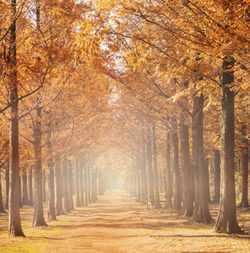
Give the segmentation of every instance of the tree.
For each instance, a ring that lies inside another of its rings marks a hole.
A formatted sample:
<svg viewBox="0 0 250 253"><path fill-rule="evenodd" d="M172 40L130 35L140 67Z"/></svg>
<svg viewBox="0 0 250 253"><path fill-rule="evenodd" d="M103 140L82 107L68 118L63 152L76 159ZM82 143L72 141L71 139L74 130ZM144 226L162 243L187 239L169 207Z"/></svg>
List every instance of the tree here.
<svg viewBox="0 0 250 253"><path fill-rule="evenodd" d="M19 158L18 125L18 87L17 72L16 49L16 0L10 0L11 16L10 39L9 60L8 64L9 70L9 86L11 118L10 123L10 167L9 171L10 175L9 192L9 234L13 236L24 236L21 226L20 214L19 207L19 183L18 179L19 175Z"/></svg>
<svg viewBox="0 0 250 253"><path fill-rule="evenodd" d="M235 94L230 88L230 84L234 83L234 73L232 69L234 65L235 61L232 57L225 57L223 61L223 70L222 89L223 93L222 102L222 113L221 134L222 138L221 141L221 186L220 190L221 194L219 210L219 214L216 222L215 229L216 232L230 233L237 233L242 232L238 224L236 216L235 184L234 167L234 98Z"/></svg>

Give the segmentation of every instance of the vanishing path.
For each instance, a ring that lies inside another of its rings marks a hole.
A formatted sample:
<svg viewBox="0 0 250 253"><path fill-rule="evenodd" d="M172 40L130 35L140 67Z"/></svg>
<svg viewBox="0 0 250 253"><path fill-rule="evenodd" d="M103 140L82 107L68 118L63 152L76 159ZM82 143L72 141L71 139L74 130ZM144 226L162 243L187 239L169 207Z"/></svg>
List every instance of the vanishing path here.
<svg viewBox="0 0 250 253"><path fill-rule="evenodd" d="M194 224L189 220L164 211L148 210L143 205L136 203L128 197L126 193L119 191L107 192L104 196L99 197L98 203L77 210L69 215L65 225L56 226L52 229L59 229L63 232L53 238L49 238L45 252L51 253L55 252L66 253L131 253L178 252L250 252L250 236L240 237L214 234L212 227L203 226L199 224Z"/></svg>

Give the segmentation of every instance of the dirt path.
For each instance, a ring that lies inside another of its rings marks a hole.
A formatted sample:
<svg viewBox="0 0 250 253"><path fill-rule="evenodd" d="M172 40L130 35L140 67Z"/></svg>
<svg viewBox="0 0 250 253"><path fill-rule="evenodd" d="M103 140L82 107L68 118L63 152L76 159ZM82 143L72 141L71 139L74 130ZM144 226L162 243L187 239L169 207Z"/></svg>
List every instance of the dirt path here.
<svg viewBox="0 0 250 253"><path fill-rule="evenodd" d="M156 212L155 210L149 211L143 206L134 202L123 192L110 192L99 198L99 202L86 208L79 209L71 215L67 221L67 225L54 226L64 231L60 235L53 238L47 238L49 242L44 252L49 253L57 252L64 253L133 253L176 252L250 252L250 236L244 236L240 237L234 236L220 235L213 233L212 229L198 224L194 224L189 220L184 218L178 217L174 214Z"/></svg>

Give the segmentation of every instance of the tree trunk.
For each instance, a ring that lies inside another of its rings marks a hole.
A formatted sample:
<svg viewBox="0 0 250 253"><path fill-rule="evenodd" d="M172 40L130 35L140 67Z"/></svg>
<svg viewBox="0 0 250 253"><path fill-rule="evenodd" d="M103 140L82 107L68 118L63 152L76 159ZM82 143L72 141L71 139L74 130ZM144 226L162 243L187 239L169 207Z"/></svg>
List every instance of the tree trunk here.
<svg viewBox="0 0 250 253"><path fill-rule="evenodd" d="M234 93L229 89L228 85L234 82L234 72L230 70L234 64L234 59L226 56L223 60L223 74L222 87L223 91L222 100L222 111L221 134L221 195L219 209L219 214L216 222L215 229L216 232L230 233L237 233L242 232L238 224L236 216L236 208L235 187L234 164Z"/></svg>
<svg viewBox="0 0 250 253"><path fill-rule="evenodd" d="M199 95L195 94L193 98L193 105L192 128L192 144L193 164L195 179L195 207L193 217L196 222L207 224L211 223L212 219L209 212L207 195L206 186L208 179L206 176L204 165L203 137L203 95Z"/></svg>
<svg viewBox="0 0 250 253"><path fill-rule="evenodd" d="M29 188L28 195L28 199L29 205L33 206L33 174L32 169L29 170L28 183L28 190Z"/></svg>
<svg viewBox="0 0 250 253"><path fill-rule="evenodd" d="M241 157L242 173L242 191L240 207L249 207L248 198L248 145L247 132L247 128L245 124L242 127L241 131L242 137Z"/></svg>
<svg viewBox="0 0 250 253"><path fill-rule="evenodd" d="M48 161L47 166L48 164L48 172L49 170L48 177L48 219L49 221L56 220L55 203L55 195L54 180L54 176L53 159L52 154L51 135L51 123L49 122L48 124L46 140L47 151Z"/></svg>
<svg viewBox="0 0 250 253"><path fill-rule="evenodd" d="M42 187L43 195L42 193L43 197L43 201L45 204L47 200L46 196L47 198L46 193L47 193L46 188L46 171L44 170L42 170Z"/></svg>
<svg viewBox="0 0 250 253"><path fill-rule="evenodd" d="M97 200L97 169L95 169L92 173L92 198L93 202L96 202Z"/></svg>
<svg viewBox="0 0 250 253"><path fill-rule="evenodd" d="M83 157L82 153L81 153L78 159L79 159L79 187L80 195L79 193L80 201L80 206L81 206L85 205L84 196L85 186L84 173L83 168L84 170L83 165Z"/></svg>
<svg viewBox="0 0 250 253"><path fill-rule="evenodd" d="M41 131L41 107L38 107L36 111L36 119L34 127L34 150L35 156L34 177L34 207L33 226L47 226L47 225L44 218L43 207L43 197L42 172L41 141L42 132Z"/></svg>
<svg viewBox="0 0 250 253"><path fill-rule="evenodd" d="M68 162L68 197L69 209L72 210L74 209L73 196L73 169L72 164L70 159Z"/></svg>
<svg viewBox="0 0 250 253"><path fill-rule="evenodd" d="M84 199L84 204L86 207L89 203L89 197L88 188L89 190L88 184L88 180L87 165L86 157L84 154L82 162L83 170L83 183Z"/></svg>
<svg viewBox="0 0 250 253"><path fill-rule="evenodd" d="M155 208L161 208L160 201L159 184L158 166L157 161L157 150L156 141L157 143L156 137L155 126L155 122L153 122L152 127L152 132L153 150L153 167L154 171L153 176L154 174L154 186L155 196L155 200L154 204Z"/></svg>
<svg viewBox="0 0 250 253"><path fill-rule="evenodd" d="M194 180L193 169L191 165L190 157L189 140L188 126L185 125L181 123L180 126L180 144L181 160L181 164L183 173L183 177L184 207L184 216L186 216L191 217L193 213L194 191Z"/></svg>
<svg viewBox="0 0 250 253"><path fill-rule="evenodd" d="M69 202L68 185L68 166L67 162L68 163L67 159L64 159L63 162L63 182L64 186L63 184L64 196L64 212L66 213L70 212Z"/></svg>
<svg viewBox="0 0 250 253"><path fill-rule="evenodd" d="M89 161L86 165L87 177L87 189L88 199L88 203L90 204L92 203L91 188L92 184L91 183L91 174L92 170L91 169Z"/></svg>
<svg viewBox="0 0 250 253"><path fill-rule="evenodd" d="M5 181L5 197L6 195L5 204L5 209L8 209L9 207L9 168L6 168Z"/></svg>
<svg viewBox="0 0 250 253"><path fill-rule="evenodd" d="M18 195L19 203L19 207L22 208L22 194L21 187L22 189L21 184L21 178L19 174L18 178L18 182L19 188L18 186L18 191L19 197Z"/></svg>
<svg viewBox="0 0 250 253"><path fill-rule="evenodd" d="M207 189L205 189L207 197L208 203L211 202L210 194L209 179L209 158L206 158L204 161L205 176L208 180L206 181L205 188Z"/></svg>
<svg viewBox="0 0 250 253"><path fill-rule="evenodd" d="M58 161L56 162L55 171L55 182L56 188L55 186L56 192L56 215L60 215L63 214L62 199L63 196L62 181L61 165L60 161Z"/></svg>
<svg viewBox="0 0 250 253"><path fill-rule="evenodd" d="M80 200L80 188L82 192L81 194L83 194L83 189L81 188L79 183L83 181L82 178L82 173L81 176L81 181L80 178L80 172L79 163L79 159L78 155L75 155L75 164L76 168L75 175L75 184L76 200L76 207L80 207L82 206L82 202Z"/></svg>
<svg viewBox="0 0 250 253"><path fill-rule="evenodd" d="M28 193L27 178L27 173L25 167L22 171L22 204L25 205L29 204L28 197Z"/></svg>
<svg viewBox="0 0 250 253"><path fill-rule="evenodd" d="M170 143L171 142L170 137L170 133L167 134L167 139L166 156L166 175L167 183L166 181L167 186L166 199L166 208L172 209L173 205L172 206L173 190L173 177L170 165L171 146Z"/></svg>
<svg viewBox="0 0 250 253"><path fill-rule="evenodd" d="M220 154L219 150L214 150L213 158L214 162L214 191L213 202L214 204L218 204L220 199Z"/></svg>
<svg viewBox="0 0 250 253"><path fill-rule="evenodd" d="M172 125L173 123L173 129L171 135L171 143L172 153L171 151L172 157L171 157L173 172L173 206L175 210L180 211L181 211L181 189L180 187L181 181L179 169L179 164L178 145L177 126L176 119L173 119Z"/></svg>
<svg viewBox="0 0 250 253"><path fill-rule="evenodd" d="M152 205L153 206L155 201L154 194L154 180L152 164L152 140L151 136L150 123L148 123L147 126L147 141L146 145L147 152L146 150L147 156L146 154L147 160L147 172L148 194L148 199L147 201L148 205Z"/></svg>
<svg viewBox="0 0 250 253"><path fill-rule="evenodd" d="M9 177L10 180L9 185L9 228L8 226L9 235L14 236L24 236L21 226L20 214L19 203L19 186L18 182L19 170L19 144L18 140L19 134L18 123L18 88L17 73L16 50L16 0L10 0L11 13L10 40L9 63L8 61L9 73L9 95L10 93L9 102L11 103L10 110L10 139L9 162L10 160Z"/></svg>
<svg viewBox="0 0 250 253"><path fill-rule="evenodd" d="M146 165L146 156L145 143L145 139L144 126L142 123L141 128L141 146L140 144L141 152L140 150L141 158L141 178L142 184L141 188L142 192L142 203L145 204L147 203L147 193L148 195L147 182Z"/></svg>
<svg viewBox="0 0 250 253"><path fill-rule="evenodd" d="M2 194L2 190L1 175L1 169L0 171L0 213L6 213L4 208Z"/></svg>
<svg viewBox="0 0 250 253"><path fill-rule="evenodd" d="M148 191L147 186L147 182L146 165L146 156L145 147L144 136L143 138L143 142L141 146L142 151L141 152L141 156L142 164L141 168L142 182L142 203L145 204L147 203L147 197Z"/></svg>

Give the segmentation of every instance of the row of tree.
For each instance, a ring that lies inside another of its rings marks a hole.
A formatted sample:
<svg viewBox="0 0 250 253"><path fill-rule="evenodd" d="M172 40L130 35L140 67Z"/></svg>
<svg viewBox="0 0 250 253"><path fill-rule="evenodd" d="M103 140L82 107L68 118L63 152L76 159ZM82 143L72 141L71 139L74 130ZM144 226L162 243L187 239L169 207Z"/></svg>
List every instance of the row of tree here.
<svg viewBox="0 0 250 253"><path fill-rule="evenodd" d="M234 166L237 161L242 161L242 205L247 207L248 165L247 117L248 113L248 64L247 1L159 1L94 1L85 4L78 1L48 1L44 0L24 1L11 0L0 4L1 17L0 30L0 106L0 125L1 171L6 173L9 208L9 234L16 236L23 235L19 216L20 188L20 175L29 172L29 183L34 176L34 199L35 217L41 217L43 193L42 182L42 168L51 175L59 162L80 152L91 154L104 171L110 166L105 162L110 157L116 168L125 176L129 167L137 171L138 198L159 208L158 172L166 183L166 204L204 223L209 223L211 219L208 208L208 174L205 158L216 156L216 180L219 181L219 153L221 158L221 174L220 211L216 226L217 231L230 233L239 232L236 215ZM32 224L44 224L42 220ZM49 190L53 191L54 187L50 185ZM155 126L160 130L155 133Z"/></svg>

